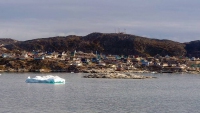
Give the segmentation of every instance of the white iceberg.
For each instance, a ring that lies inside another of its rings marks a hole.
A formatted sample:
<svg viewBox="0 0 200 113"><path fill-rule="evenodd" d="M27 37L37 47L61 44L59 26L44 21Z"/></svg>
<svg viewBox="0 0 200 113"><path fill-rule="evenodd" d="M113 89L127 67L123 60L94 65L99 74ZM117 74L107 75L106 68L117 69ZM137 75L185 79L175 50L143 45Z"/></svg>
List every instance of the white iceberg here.
<svg viewBox="0 0 200 113"><path fill-rule="evenodd" d="M58 76L46 75L48 76L37 76L33 78L30 77L30 76L26 79L26 83L54 83L52 84L56 83L60 83L64 84L65 83L65 79L61 78Z"/></svg>

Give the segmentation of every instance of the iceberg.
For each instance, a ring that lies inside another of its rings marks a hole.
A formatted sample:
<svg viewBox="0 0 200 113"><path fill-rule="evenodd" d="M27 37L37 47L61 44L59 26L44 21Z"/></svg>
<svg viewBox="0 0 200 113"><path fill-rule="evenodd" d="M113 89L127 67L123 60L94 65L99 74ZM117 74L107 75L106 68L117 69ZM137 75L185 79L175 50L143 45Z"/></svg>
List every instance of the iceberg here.
<svg viewBox="0 0 200 113"><path fill-rule="evenodd" d="M51 84L60 83L65 84L65 79L61 78L58 76L46 75L48 76L37 76L33 78L30 77L30 76L26 79L26 83L53 83Z"/></svg>

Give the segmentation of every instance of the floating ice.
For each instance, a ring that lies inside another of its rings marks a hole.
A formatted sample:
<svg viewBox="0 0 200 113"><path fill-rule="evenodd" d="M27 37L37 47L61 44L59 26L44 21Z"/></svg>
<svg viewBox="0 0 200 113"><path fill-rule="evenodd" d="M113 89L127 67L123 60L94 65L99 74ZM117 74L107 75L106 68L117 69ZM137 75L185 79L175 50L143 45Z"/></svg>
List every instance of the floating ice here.
<svg viewBox="0 0 200 113"><path fill-rule="evenodd" d="M29 83L54 83L52 84L57 83L63 83L64 84L65 83L65 79L61 78L58 76L46 75L48 76L37 76L33 78L30 78L30 75L26 80L26 82Z"/></svg>

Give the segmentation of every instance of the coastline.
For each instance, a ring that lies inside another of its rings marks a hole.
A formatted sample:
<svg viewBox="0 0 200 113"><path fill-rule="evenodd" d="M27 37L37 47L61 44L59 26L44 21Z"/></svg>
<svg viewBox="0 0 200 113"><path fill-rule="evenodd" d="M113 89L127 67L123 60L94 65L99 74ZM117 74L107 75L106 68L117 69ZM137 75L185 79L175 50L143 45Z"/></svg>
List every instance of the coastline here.
<svg viewBox="0 0 200 113"><path fill-rule="evenodd" d="M51 70L47 69L35 70L30 70L32 71L28 70L24 69L25 70L17 70L13 69L9 70L0 70L0 73L59 73L57 72L62 73L150 73L154 74L161 73L172 73L172 74L176 73L177 75L177 73L184 74L182 73L195 74L200 74L200 72L198 71L193 71L177 72L166 71L164 72L160 71L156 71L140 70L128 70L118 71L114 70L107 68L109 69L87 69L75 71L61 70Z"/></svg>

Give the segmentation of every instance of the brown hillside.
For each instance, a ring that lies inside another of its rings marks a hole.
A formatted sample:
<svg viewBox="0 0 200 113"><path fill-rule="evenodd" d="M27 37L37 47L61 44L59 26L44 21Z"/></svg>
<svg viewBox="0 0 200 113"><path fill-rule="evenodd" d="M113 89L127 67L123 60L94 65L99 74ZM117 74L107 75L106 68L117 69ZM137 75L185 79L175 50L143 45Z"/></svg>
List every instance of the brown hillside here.
<svg viewBox="0 0 200 113"><path fill-rule="evenodd" d="M38 39L30 40L21 42L17 42L17 43L5 46L7 48L11 50L15 49L31 51L33 50L54 51L69 51L78 50L86 52L97 51L105 54L132 55L138 55L153 56L157 54L164 55L178 56L185 55L186 53L185 46L186 45L181 43L168 40L164 40L152 39L133 35L117 33L111 33L107 34L103 33L92 33L86 36L75 36L73 35L65 37L54 37Z"/></svg>

